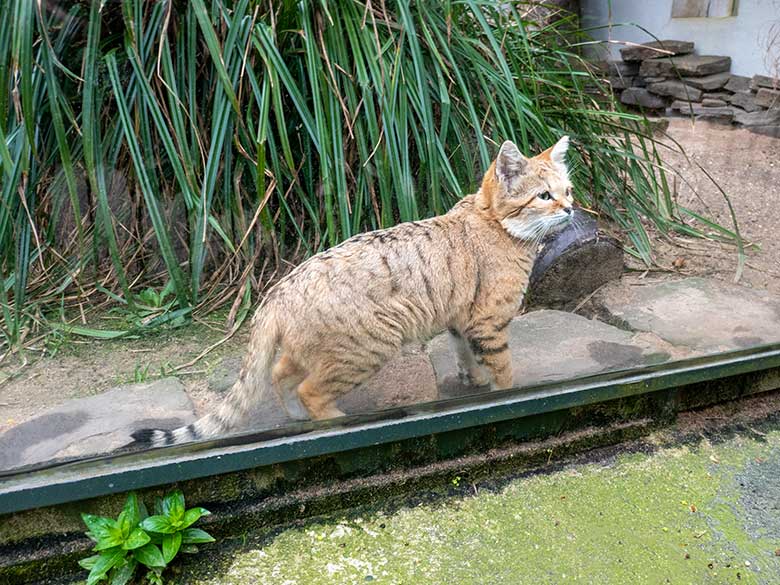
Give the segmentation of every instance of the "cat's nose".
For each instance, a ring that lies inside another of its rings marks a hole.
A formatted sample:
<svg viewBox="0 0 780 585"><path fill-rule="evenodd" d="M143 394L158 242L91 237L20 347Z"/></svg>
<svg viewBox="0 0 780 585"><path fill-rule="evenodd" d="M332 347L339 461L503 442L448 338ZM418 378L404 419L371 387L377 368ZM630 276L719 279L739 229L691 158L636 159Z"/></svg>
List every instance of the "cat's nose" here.
<svg viewBox="0 0 780 585"><path fill-rule="evenodd" d="M571 207L565 207L564 210L567 214L571 215L573 212L573 208Z"/></svg>

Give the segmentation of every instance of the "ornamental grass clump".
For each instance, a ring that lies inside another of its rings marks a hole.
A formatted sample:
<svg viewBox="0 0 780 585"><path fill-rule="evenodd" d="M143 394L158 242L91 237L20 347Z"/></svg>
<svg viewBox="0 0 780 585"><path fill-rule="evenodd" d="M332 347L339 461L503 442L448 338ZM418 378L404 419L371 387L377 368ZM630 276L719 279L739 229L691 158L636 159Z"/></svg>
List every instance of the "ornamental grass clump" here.
<svg viewBox="0 0 780 585"><path fill-rule="evenodd" d="M132 312L145 305L138 295L149 288L170 291L170 303L118 335L186 321L194 313L231 305L231 320L246 313L252 297L292 263L360 232L442 213L464 194L473 191L501 141L511 139L526 152L535 152L566 134L573 138L572 163L578 203L611 219L623 230L629 251L649 264L653 261L647 226L699 236L686 219L692 215L675 204L658 148L643 117L620 111L600 75L578 54L585 37L573 16L564 14L547 24L530 18L530 2L432 1L295 1L203 0L39 2L0 0L0 163L0 302L4 345L11 348L54 329L106 337L115 335L74 325L73 313L108 302ZM725 239L734 234L711 223Z"/></svg>

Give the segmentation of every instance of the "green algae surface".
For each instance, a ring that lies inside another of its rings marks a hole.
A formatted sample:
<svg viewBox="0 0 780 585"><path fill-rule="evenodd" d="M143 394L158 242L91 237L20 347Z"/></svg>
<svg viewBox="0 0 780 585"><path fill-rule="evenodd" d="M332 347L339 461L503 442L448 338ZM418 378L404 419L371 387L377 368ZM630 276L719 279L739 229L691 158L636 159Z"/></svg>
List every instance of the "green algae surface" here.
<svg viewBox="0 0 780 585"><path fill-rule="evenodd" d="M217 551L213 565L207 561L186 570L185 582L203 585L244 585L250 583L293 585L388 583L393 584L554 584L562 583L627 584L661 583L684 584L780 584L780 432L748 430L713 445L708 441L658 450L651 454L633 453L597 463L573 464L554 472L536 474L508 481L499 488L483 489L454 476L451 481L464 491L456 496L391 512L377 511L360 516L324 518L282 532L260 544L246 544L228 551Z"/></svg>

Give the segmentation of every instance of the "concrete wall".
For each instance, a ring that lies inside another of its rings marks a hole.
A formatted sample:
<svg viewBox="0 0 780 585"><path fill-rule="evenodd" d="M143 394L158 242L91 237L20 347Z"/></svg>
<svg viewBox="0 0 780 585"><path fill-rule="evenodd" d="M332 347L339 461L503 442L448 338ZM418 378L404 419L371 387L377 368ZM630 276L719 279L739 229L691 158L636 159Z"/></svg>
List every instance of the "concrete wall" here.
<svg viewBox="0 0 780 585"><path fill-rule="evenodd" d="M604 26L610 23L614 26L592 32L598 40L642 42L653 40L651 36L636 27L630 26L615 26L622 23L635 23L662 39L686 40L694 42L696 54L724 55L732 58L731 72L740 75L751 76L755 74L780 75L776 68L766 63L766 38L773 23L776 31L780 34L780 0L738 0L737 15L729 18L697 18L671 19L672 0L585 0L581 0L582 26L587 27ZM611 58L619 58L619 50L622 45L610 45ZM780 56L780 47L776 47L774 56Z"/></svg>

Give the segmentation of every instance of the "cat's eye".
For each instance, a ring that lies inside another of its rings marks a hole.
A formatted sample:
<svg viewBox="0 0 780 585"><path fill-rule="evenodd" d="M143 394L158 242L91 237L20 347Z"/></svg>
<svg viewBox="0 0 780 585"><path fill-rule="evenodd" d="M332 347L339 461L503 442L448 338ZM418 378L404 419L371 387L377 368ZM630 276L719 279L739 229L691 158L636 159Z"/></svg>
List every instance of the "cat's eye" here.
<svg viewBox="0 0 780 585"><path fill-rule="evenodd" d="M538 193L538 198L547 201L552 199L552 195L548 192L544 192L539 194Z"/></svg>

